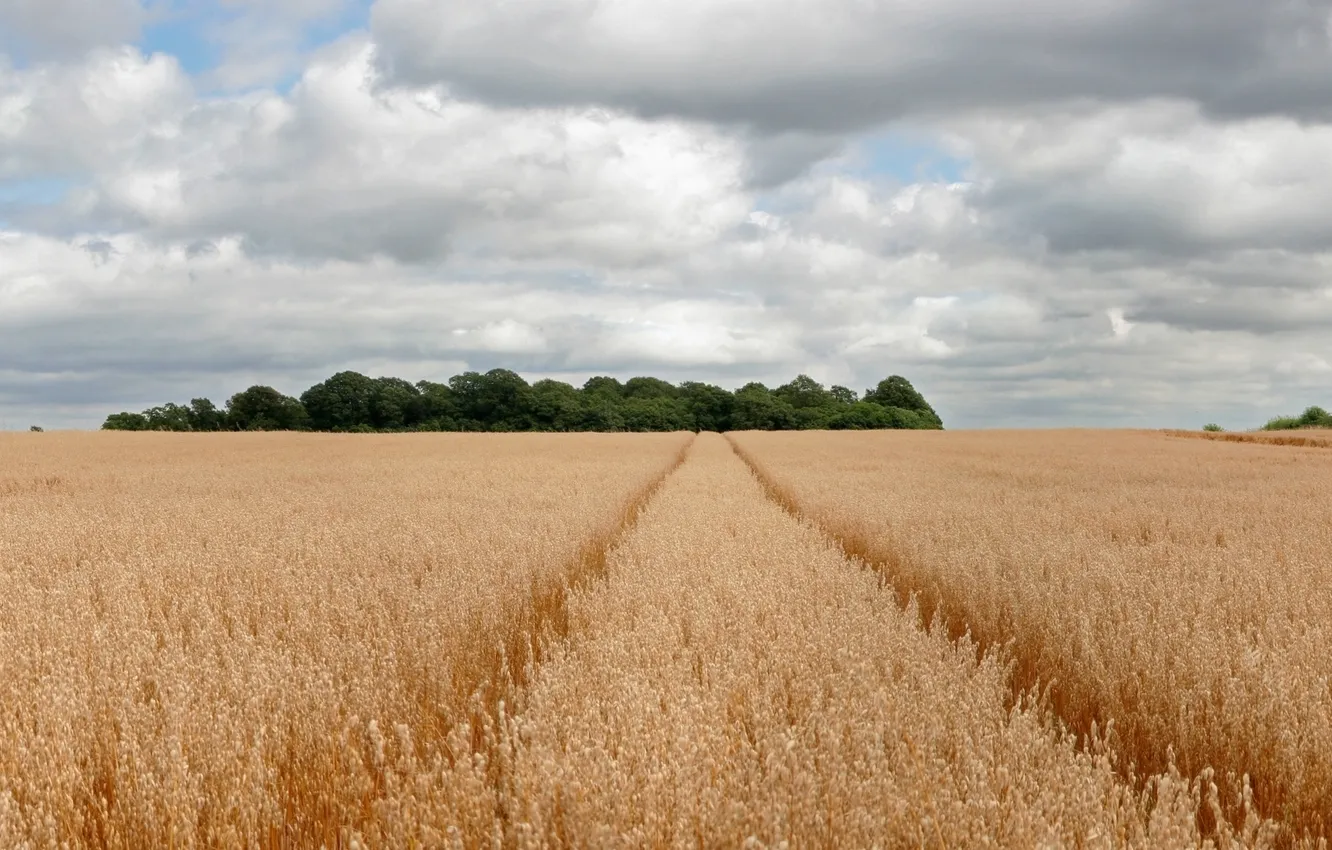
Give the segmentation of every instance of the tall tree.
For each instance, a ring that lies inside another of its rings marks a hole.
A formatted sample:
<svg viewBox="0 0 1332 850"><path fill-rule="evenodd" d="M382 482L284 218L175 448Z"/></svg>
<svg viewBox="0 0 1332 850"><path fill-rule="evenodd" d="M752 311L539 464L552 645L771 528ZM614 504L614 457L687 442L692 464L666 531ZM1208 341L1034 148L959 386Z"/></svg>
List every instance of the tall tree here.
<svg viewBox="0 0 1332 850"><path fill-rule="evenodd" d="M847 405L855 404L860 400L858 394L853 390L847 387L839 385L833 385L829 390L830 395L837 401L842 404Z"/></svg>
<svg viewBox="0 0 1332 850"><path fill-rule="evenodd" d="M192 430L190 416L190 409L178 404L169 402L163 405L146 410L144 414L148 421L149 430L182 432Z"/></svg>
<svg viewBox="0 0 1332 850"><path fill-rule="evenodd" d="M864 400L888 408L896 408L917 412L937 427L942 427L942 421L934 410L905 377L894 375L880 382L875 388L867 390Z"/></svg>
<svg viewBox="0 0 1332 850"><path fill-rule="evenodd" d="M810 408L819 408L831 406L836 400L820 383L802 373L790 382L777 388L772 394L776 397L785 401L795 409Z"/></svg>
<svg viewBox="0 0 1332 850"><path fill-rule="evenodd" d="M229 427L234 430L305 430L309 425L309 418L303 405L299 400L284 395L271 387L256 385L231 397L227 404L227 419Z"/></svg>
<svg viewBox="0 0 1332 850"><path fill-rule="evenodd" d="M666 381L653 377L635 377L630 379L624 384L622 394L626 399L648 399L665 398L670 399L677 398L681 392L675 386Z"/></svg>
<svg viewBox="0 0 1332 850"><path fill-rule="evenodd" d="M391 377L380 377L371 382L371 394L368 402L370 423L374 428L382 430L400 430L416 425L424 420L425 407L418 387L403 379Z"/></svg>
<svg viewBox="0 0 1332 850"><path fill-rule="evenodd" d="M680 385L680 397L690 411L695 423L695 428L701 431L710 431L721 432L732 430L731 419L736 395L718 386L697 382L685 382Z"/></svg>
<svg viewBox="0 0 1332 850"><path fill-rule="evenodd" d="M630 431L643 432L651 431L664 432L686 430L695 430L695 421L687 406L679 400L662 396L629 398L621 407L626 429Z"/></svg>
<svg viewBox="0 0 1332 850"><path fill-rule="evenodd" d="M417 382L416 386L420 394L421 414L422 420L417 427L434 431L459 431L457 403L452 390L447 384L423 380Z"/></svg>
<svg viewBox="0 0 1332 850"><path fill-rule="evenodd" d="M306 390L301 396L301 402L309 415L311 426L316 430L324 431L347 430L373 427L371 403L376 391L375 380L355 371L342 371Z"/></svg>
<svg viewBox="0 0 1332 850"><path fill-rule="evenodd" d="M796 424L795 409L785 400L774 395L764 384L751 382L736 392L731 418L731 428L735 430L792 430Z"/></svg>
<svg viewBox="0 0 1332 850"><path fill-rule="evenodd" d="M468 372L450 379L450 387L454 394L463 422L474 424L475 430L494 431L518 431L531 430L534 424L531 388L523 378L516 373L505 369L493 369L486 373Z"/></svg>
<svg viewBox="0 0 1332 850"><path fill-rule="evenodd" d="M539 430L561 432L578 430L579 424L583 416L583 400L579 391L569 384L551 379L544 379L533 384L531 389L532 405L532 412L536 426Z"/></svg>
<svg viewBox="0 0 1332 850"><path fill-rule="evenodd" d="M617 404L624 399L624 386L618 379L607 376L596 376L587 380L581 389L585 399L590 399L594 397L605 399Z"/></svg>
<svg viewBox="0 0 1332 850"><path fill-rule="evenodd" d="M195 431L206 432L219 431L225 429L225 414L215 406L209 398L195 398L190 401L189 417L191 429Z"/></svg>

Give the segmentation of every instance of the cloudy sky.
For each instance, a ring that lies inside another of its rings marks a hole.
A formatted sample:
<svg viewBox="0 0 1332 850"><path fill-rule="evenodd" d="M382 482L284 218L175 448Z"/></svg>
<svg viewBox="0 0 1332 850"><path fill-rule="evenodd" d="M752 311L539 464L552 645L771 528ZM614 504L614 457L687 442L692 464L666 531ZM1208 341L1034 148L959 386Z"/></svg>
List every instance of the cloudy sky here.
<svg viewBox="0 0 1332 850"><path fill-rule="evenodd" d="M439 380L466 369L513 368L531 379L645 374L737 386L752 379L777 384L799 372L861 389L894 372L911 378L953 427L1078 425L1246 427L1332 399L1332 0L240 0L0 0L0 426L96 427L108 412L269 384L293 394L340 369Z"/></svg>

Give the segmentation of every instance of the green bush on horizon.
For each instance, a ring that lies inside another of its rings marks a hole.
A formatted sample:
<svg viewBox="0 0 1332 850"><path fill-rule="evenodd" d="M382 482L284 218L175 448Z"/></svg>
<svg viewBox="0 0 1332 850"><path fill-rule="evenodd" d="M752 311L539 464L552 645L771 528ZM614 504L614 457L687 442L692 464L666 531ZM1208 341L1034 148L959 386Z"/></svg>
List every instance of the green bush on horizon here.
<svg viewBox="0 0 1332 850"><path fill-rule="evenodd" d="M1264 425L1262 430L1270 431L1279 430L1292 430L1304 428L1332 428L1332 414L1320 406L1310 406L1298 417L1285 416L1272 418Z"/></svg>

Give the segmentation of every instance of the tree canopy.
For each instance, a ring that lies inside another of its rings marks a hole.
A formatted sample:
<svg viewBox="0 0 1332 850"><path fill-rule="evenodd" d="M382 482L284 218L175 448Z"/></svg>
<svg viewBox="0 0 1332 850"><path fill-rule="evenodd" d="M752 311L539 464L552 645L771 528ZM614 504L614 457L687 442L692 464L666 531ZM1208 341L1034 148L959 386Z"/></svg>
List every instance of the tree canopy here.
<svg viewBox="0 0 1332 850"><path fill-rule="evenodd" d="M906 378L893 375L861 394L841 385L828 388L804 374L774 389L754 382L732 391L706 383L686 382L676 385L654 377L635 377L623 382L608 376L591 377L581 388L548 378L531 384L512 370L493 369L484 373L469 371L441 383L388 377L373 378L353 371L341 371L293 398L267 386L253 386L232 396L221 410L206 398L193 398L188 404L166 403L139 413L123 412L109 415L102 427L107 430L211 431L278 430L341 432L461 431L589 431L942 429L940 417Z"/></svg>

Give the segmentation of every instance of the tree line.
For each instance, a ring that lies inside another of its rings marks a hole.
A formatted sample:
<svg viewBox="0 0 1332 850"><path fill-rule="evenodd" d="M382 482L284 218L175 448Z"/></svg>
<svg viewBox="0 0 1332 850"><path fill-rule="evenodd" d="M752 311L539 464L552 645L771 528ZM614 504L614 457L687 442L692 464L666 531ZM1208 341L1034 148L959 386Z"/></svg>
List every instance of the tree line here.
<svg viewBox="0 0 1332 850"><path fill-rule="evenodd" d="M102 426L104 430L211 431L281 430L335 432L468 431L692 431L843 429L943 429L941 418L905 377L890 376L862 394L838 385L827 388L804 374L774 389L752 382L734 391L701 382L672 383L652 377L636 377L624 382L605 376L590 378L581 388L548 378L531 384L511 370L494 369L484 373L469 371L441 383L388 377L372 378L354 371L342 371L291 398L268 386L256 385L234 395L220 408L207 398L194 398L187 404L167 403L138 413L124 412L109 415Z"/></svg>

